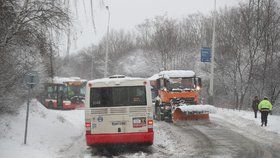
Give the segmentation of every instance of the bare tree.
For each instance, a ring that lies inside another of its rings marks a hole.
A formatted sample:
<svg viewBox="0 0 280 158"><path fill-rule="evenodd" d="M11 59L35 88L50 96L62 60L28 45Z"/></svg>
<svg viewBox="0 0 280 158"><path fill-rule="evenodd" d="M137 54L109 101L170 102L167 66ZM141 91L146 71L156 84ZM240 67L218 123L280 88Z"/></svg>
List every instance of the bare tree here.
<svg viewBox="0 0 280 158"><path fill-rule="evenodd" d="M2 73L0 79L1 86L0 91L1 96L0 103L1 107L6 105L5 99L2 99L2 96L5 96L9 93L13 94L15 89L19 89L19 83L21 83L22 78L25 73L36 65L38 67L42 60L46 59L44 56L51 54L54 47L54 44L51 39L51 30L63 30L69 22L68 14L62 6L62 1L43 0L45 1L37 0L27 0L23 1L17 0L0 0L0 64ZM23 95L21 94L17 96Z"/></svg>

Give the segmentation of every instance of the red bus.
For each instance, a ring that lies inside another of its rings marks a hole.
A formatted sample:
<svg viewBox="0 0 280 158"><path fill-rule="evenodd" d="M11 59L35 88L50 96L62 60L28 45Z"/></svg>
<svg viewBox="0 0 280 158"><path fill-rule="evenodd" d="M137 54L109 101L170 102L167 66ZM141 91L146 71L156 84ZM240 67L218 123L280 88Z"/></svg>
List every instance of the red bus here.
<svg viewBox="0 0 280 158"><path fill-rule="evenodd" d="M45 107L52 109L58 109L67 110L71 109L84 108L85 90L85 88L87 80L80 79L79 77L72 77L68 78L62 77L53 77L55 78L51 79L46 83L44 85L43 103Z"/></svg>

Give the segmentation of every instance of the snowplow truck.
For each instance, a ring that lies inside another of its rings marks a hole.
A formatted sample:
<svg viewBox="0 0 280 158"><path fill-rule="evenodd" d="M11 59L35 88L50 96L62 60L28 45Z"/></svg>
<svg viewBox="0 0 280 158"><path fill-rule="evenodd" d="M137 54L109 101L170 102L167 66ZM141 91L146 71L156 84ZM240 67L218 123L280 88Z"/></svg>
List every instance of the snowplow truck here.
<svg viewBox="0 0 280 158"><path fill-rule="evenodd" d="M153 96L158 96L152 100L154 100L154 113L155 119L160 120L164 120L168 122L172 122L182 120L192 120L205 119L209 119L209 112L193 111L183 111L179 106L196 106L199 102L199 92L202 86L201 78L197 77L193 71L189 70L170 70L168 71L161 71L160 73L156 74L149 78L152 88L152 92Z"/></svg>

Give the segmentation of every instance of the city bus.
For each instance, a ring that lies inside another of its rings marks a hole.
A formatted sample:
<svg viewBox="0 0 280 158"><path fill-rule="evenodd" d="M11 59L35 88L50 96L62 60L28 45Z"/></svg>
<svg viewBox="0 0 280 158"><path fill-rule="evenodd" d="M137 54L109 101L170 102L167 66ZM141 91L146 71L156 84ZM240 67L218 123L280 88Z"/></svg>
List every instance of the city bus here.
<svg viewBox="0 0 280 158"><path fill-rule="evenodd" d="M85 124L86 134L85 134L87 145L121 144L134 143L139 144L152 145L154 137L153 126L152 101L150 86L150 84L146 79L140 78L132 78L121 75L116 75L108 78L92 80L93 81L88 81L86 88L85 105Z"/></svg>
<svg viewBox="0 0 280 158"><path fill-rule="evenodd" d="M80 79L79 77L72 77L68 78L64 77L54 77L53 79L49 79L45 84L44 82L44 91L42 95L43 99L42 100L42 105L43 103L45 107L52 109L70 110L71 109L84 108L85 90L85 88L87 80Z"/></svg>

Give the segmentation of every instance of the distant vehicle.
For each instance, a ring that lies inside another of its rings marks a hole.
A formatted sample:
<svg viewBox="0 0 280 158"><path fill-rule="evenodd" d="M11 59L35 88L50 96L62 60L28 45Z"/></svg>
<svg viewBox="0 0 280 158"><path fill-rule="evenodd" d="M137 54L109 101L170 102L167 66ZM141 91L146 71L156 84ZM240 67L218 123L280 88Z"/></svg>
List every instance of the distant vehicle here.
<svg viewBox="0 0 280 158"><path fill-rule="evenodd" d="M94 80L87 83L86 90L85 118L86 138L87 145L109 144L130 143L141 143L149 145L153 144L154 135L153 128L152 101L150 86L149 82L145 79L141 78L131 78L120 75L116 75L108 78Z"/></svg>
<svg viewBox="0 0 280 158"><path fill-rule="evenodd" d="M79 77L72 77L68 78L62 77L54 77L53 79L49 79L44 85L44 90L42 102L46 108L55 109L67 110L79 108L84 108L85 90L85 88L87 80L80 79Z"/></svg>
<svg viewBox="0 0 280 158"><path fill-rule="evenodd" d="M159 120L174 121L178 120L201 119L208 119L209 117L208 111L205 110L206 113L202 113L198 111L191 114L186 114L181 111L179 107L183 105L191 106L199 104L199 92L202 86L201 78L197 77L194 71L188 70L170 70L168 71L162 71L156 74L149 78L149 80L152 86L152 92L156 98L154 99L155 101L154 113L155 117Z"/></svg>

